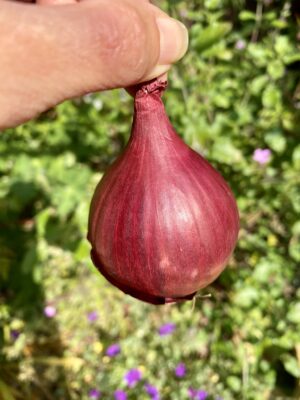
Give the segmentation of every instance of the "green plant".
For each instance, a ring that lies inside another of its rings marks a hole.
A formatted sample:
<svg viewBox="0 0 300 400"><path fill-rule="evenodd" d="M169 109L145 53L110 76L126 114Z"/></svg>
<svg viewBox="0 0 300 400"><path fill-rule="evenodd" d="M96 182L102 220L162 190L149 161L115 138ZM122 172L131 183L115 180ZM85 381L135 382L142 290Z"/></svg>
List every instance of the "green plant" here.
<svg viewBox="0 0 300 400"><path fill-rule="evenodd" d="M203 292L212 296L197 300L193 310L192 304L154 308L128 298L105 282L91 265L86 237L88 209L93 190L105 168L120 152L127 140L131 121L132 99L122 90L86 96L50 110L35 121L1 133L0 150L0 396L5 399L86 399L93 387L102 392L104 399L111 399L116 389L128 391L130 400L149 398L143 386L146 381L159 389L162 399L188 399L190 387L207 391L211 398L238 399L299 399L300 293L299 289L300 233L300 149L299 140L300 108L298 28L290 1L259 1L193 0L163 2L162 6L190 28L190 48L188 54L170 73L170 87L165 96L168 113L177 131L184 132L184 140L207 158L223 175L235 192L241 214L242 226L238 248L229 266L216 283ZM143 377L134 388L128 389L123 377L131 368L139 368ZM176 328L171 335L161 336L156 331L163 323L176 323ZM105 354L107 346L118 342L122 352L114 358ZM174 367L183 361L187 369L185 377L179 380L174 374ZM252 158L257 149L269 149L268 156L258 162ZM88 316L95 309L99 314L97 320L91 322ZM46 306L53 307L55 316L44 315Z"/></svg>

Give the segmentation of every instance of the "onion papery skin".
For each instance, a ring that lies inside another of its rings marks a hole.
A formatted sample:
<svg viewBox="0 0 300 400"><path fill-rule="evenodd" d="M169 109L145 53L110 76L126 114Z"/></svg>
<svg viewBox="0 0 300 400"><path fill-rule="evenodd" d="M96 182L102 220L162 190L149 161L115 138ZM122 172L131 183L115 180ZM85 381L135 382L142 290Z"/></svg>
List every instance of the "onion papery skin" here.
<svg viewBox="0 0 300 400"><path fill-rule="evenodd" d="M91 256L96 267L111 283L129 295L152 304L161 304L191 299L199 289L204 288L217 278L224 268L234 249L237 240L239 227L239 215L233 194L221 175L201 156L186 145L174 130L166 114L161 95L167 83L155 80L139 87L135 95L135 109L131 137L123 153L112 165L105 174L96 189L90 209L88 238L92 246Z"/></svg>

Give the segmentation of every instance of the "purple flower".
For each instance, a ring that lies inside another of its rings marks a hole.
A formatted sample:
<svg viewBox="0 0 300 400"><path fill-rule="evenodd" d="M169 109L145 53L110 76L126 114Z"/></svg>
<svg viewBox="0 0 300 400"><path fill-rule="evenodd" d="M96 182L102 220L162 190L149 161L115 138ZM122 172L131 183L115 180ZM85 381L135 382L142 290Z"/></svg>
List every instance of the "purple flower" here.
<svg viewBox="0 0 300 400"><path fill-rule="evenodd" d="M141 374L140 370L136 369L131 369L125 374L124 378L128 386L131 387L135 386L136 383L142 378L142 374Z"/></svg>
<svg viewBox="0 0 300 400"><path fill-rule="evenodd" d="M99 390L95 389L91 389L89 392L89 397L94 400L98 400L100 398L101 394L101 392Z"/></svg>
<svg viewBox="0 0 300 400"><path fill-rule="evenodd" d="M127 395L124 391L120 390L116 390L114 393L114 396L115 400L127 400Z"/></svg>
<svg viewBox="0 0 300 400"><path fill-rule="evenodd" d="M175 371L175 375L180 378L184 377L186 373L186 367L184 363L180 363L176 366Z"/></svg>
<svg viewBox="0 0 300 400"><path fill-rule="evenodd" d="M159 332L158 330L160 336L164 336L174 333L172 332L176 329L176 325L173 323L167 323L163 325L159 328Z"/></svg>
<svg viewBox="0 0 300 400"><path fill-rule="evenodd" d="M120 345L118 344L113 344L109 346L106 350L106 355L110 357L113 357L119 354L121 350Z"/></svg>
<svg viewBox="0 0 300 400"><path fill-rule="evenodd" d="M197 390L190 387L188 390L188 393L189 397L192 397L190 398L195 399L197 395L198 390L197 392Z"/></svg>
<svg viewBox="0 0 300 400"><path fill-rule="evenodd" d="M199 400L204 400L208 397L208 393L207 392L203 390L199 390L197 394L197 395L196 399Z"/></svg>
<svg viewBox="0 0 300 400"><path fill-rule="evenodd" d="M12 339L15 340L19 337L20 333L18 330L12 329L10 333Z"/></svg>
<svg viewBox="0 0 300 400"><path fill-rule="evenodd" d="M88 321L89 320L91 322L95 322L98 318L98 313L97 311L93 311L87 314Z"/></svg>
<svg viewBox="0 0 300 400"><path fill-rule="evenodd" d="M235 47L238 50L243 50L246 46L246 44L244 40L240 39L236 42Z"/></svg>
<svg viewBox="0 0 300 400"><path fill-rule="evenodd" d="M147 393L148 393L152 400L160 400L160 397L158 389L156 387L149 384L145 384L145 386L144 386Z"/></svg>
<svg viewBox="0 0 300 400"><path fill-rule="evenodd" d="M206 391L202 390L197 390L193 388L189 388L188 391L189 397L196 400L205 400L207 398L208 394Z"/></svg>
<svg viewBox="0 0 300 400"><path fill-rule="evenodd" d="M270 159L271 155L271 151L272 150L259 148L254 151L253 156L252 155L253 160L262 165L268 163Z"/></svg>
<svg viewBox="0 0 300 400"><path fill-rule="evenodd" d="M50 305L49 305L44 308L44 315L49 318L53 318L56 314L57 311L55 307Z"/></svg>

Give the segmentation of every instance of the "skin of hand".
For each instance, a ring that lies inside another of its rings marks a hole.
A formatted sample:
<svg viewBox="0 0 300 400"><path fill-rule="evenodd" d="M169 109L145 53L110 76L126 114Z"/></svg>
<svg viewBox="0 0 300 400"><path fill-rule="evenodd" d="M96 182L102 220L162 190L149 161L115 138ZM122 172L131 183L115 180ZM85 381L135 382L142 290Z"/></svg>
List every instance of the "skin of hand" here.
<svg viewBox="0 0 300 400"><path fill-rule="evenodd" d="M145 81L166 73L172 65L184 55L188 46L188 34L184 25L172 18L146 0L85 0L78 2L74 0L41 0L36 4L29 4L0 0L0 129L16 126L33 118L42 112L66 100L92 92L121 87L129 87L139 82Z"/></svg>

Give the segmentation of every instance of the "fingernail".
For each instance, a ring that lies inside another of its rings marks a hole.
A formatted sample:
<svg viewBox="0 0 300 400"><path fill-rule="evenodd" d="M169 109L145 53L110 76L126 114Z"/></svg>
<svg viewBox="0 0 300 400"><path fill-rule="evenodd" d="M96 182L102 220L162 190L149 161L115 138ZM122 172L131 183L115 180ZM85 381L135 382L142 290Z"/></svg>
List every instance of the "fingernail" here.
<svg viewBox="0 0 300 400"><path fill-rule="evenodd" d="M171 67L171 65L158 65L154 67L146 77L143 77L143 81L146 80L150 80L158 77L168 72Z"/></svg>
<svg viewBox="0 0 300 400"><path fill-rule="evenodd" d="M166 65L171 64L179 60L186 53L188 46L188 32L186 27L180 22L172 18L164 18L160 17L156 20L158 28L160 32L160 57L158 63L160 65Z"/></svg>

